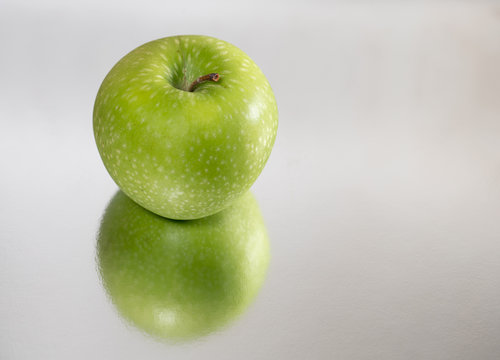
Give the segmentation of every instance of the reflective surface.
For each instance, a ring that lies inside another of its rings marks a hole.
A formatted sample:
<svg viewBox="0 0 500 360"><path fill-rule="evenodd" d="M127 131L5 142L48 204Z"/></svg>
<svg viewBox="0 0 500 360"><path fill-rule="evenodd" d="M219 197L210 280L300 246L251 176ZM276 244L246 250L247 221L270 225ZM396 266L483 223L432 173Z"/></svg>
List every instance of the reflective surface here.
<svg viewBox="0 0 500 360"><path fill-rule="evenodd" d="M377 2L333 4L329 2L231 2L165 3L116 1L38 2L28 5L8 0L0 3L0 194L0 359L357 359L498 359L500 352L500 221L500 143L499 100L500 26L499 7L493 2L411 2L406 5ZM266 280L254 303L231 325L198 340L169 345L145 335L120 317L100 284L95 245L101 217L116 188L100 161L92 133L92 108L97 89L110 66L131 49L151 39L182 33L201 33L224 39L246 51L265 73L276 95L281 120L276 144L266 167L253 188L269 233L271 259Z"/></svg>
<svg viewBox="0 0 500 360"><path fill-rule="evenodd" d="M233 320L248 308L264 281L269 262L269 243L266 229L257 203L251 193L245 194L229 207L219 213L199 220L183 221L170 220L154 214L139 206L120 191L113 198L107 208L100 227L97 246L97 259L102 280L110 298L122 316L140 329L159 339L174 342L192 340L219 330Z"/></svg>

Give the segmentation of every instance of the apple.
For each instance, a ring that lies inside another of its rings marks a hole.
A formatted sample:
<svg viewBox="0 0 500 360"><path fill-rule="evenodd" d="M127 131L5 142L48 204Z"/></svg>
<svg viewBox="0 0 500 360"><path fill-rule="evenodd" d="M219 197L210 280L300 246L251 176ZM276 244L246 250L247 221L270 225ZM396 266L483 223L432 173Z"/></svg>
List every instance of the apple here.
<svg viewBox="0 0 500 360"><path fill-rule="evenodd" d="M224 210L212 216L197 220L181 221L167 219L146 210L131 200L122 192L118 192L107 207L99 230L97 246L97 259L102 281L107 293L121 315L130 322L147 333L158 338L170 340L192 339L209 333L221 328L242 313L250 304L258 292L265 278L269 260L269 243L265 226L257 203L249 191Z"/></svg>
<svg viewBox="0 0 500 360"><path fill-rule="evenodd" d="M93 125L96 143L105 167L122 191L139 204L152 212L171 219L195 219L214 214L225 208L249 189L261 172L271 152L277 132L278 118L276 101L268 81L257 65L241 50L227 42L206 36L187 35L162 38L145 44L130 52L115 65L104 79L96 97L93 115Z"/></svg>

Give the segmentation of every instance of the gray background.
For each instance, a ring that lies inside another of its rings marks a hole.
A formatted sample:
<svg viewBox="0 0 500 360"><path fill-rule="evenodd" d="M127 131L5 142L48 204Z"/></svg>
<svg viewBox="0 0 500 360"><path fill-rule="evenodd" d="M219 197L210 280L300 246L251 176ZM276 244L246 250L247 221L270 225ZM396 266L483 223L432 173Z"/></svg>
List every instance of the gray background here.
<svg viewBox="0 0 500 360"><path fill-rule="evenodd" d="M345 2L199 1L195 2L63 1L18 2L6 0L0 2L0 359L499 359L500 349L500 3L491 2ZM128 51L149 40L176 34L207 34L229 41L247 52L264 71L274 89L280 112L280 126L275 148L264 172L253 187L269 229L273 257L266 282L254 305L233 326L206 338L182 345L164 345L127 326L117 315L100 285L95 265L95 236L103 210L116 189L97 153L91 126L92 104L99 85L110 67Z"/></svg>

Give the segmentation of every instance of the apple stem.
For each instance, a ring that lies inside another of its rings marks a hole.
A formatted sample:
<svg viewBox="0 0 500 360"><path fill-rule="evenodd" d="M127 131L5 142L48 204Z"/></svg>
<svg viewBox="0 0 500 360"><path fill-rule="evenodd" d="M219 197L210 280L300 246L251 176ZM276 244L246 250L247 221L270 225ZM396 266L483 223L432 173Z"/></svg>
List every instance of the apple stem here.
<svg viewBox="0 0 500 360"><path fill-rule="evenodd" d="M191 92L193 92L195 87L199 84L204 82L207 81L212 81L216 82L218 81L220 77L218 73L211 73L206 75L198 77L194 82L193 81L189 87L188 91Z"/></svg>

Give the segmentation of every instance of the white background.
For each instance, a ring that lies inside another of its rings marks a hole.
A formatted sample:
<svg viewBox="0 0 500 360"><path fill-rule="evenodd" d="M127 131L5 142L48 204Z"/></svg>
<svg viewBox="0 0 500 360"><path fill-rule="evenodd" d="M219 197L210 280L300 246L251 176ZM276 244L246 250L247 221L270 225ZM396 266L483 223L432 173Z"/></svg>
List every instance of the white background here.
<svg viewBox="0 0 500 360"><path fill-rule="evenodd" d="M465 2L370 2L174 1L47 1L29 2L2 0L0 7L0 359L424 359L500 359L500 3L475 1ZM98 155L92 134L92 106L99 84L117 59L144 42L175 34L206 34L229 41L247 52L266 74L275 92L280 112L280 127L273 154L254 188L269 229L273 256L266 283L255 303L241 319L224 331L185 345L164 345L125 325L108 301L99 282L94 259L95 236L103 210L116 189Z"/></svg>

